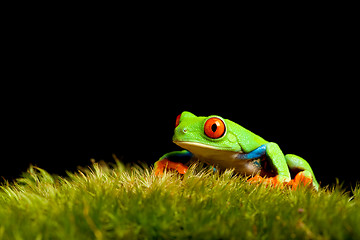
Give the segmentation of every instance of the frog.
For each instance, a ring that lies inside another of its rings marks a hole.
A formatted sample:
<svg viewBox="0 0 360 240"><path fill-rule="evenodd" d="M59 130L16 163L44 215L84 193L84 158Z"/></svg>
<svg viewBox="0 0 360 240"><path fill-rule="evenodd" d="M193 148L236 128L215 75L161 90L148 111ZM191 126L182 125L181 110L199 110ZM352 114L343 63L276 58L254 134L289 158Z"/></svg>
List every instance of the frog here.
<svg viewBox="0 0 360 240"><path fill-rule="evenodd" d="M277 186L290 186L291 189L296 189L300 186L309 186L318 192L319 188L319 184L316 179L313 171L308 162L303 158L293 154L284 154L277 143L267 141L249 130L234 122L217 115L203 116L198 116L188 111L184 111L176 117L174 133L172 140L176 145L180 146L183 150L170 152L163 155L154 163L154 174L158 176L163 175L165 171L171 170L176 171L180 174L184 174L188 171L190 159L195 159L208 165L215 171L222 171L228 169L233 170L235 174L246 176L249 183L262 183L266 185Z"/></svg>

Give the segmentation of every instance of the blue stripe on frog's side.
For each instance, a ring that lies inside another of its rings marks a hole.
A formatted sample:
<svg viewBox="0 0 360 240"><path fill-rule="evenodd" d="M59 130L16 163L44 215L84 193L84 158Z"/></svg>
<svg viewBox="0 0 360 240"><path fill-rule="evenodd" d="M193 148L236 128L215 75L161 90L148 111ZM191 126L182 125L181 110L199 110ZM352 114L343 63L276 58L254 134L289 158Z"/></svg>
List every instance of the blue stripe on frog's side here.
<svg viewBox="0 0 360 240"><path fill-rule="evenodd" d="M237 159L246 160L254 159L259 158L265 155L266 153L266 146L265 144L248 153L239 153L236 157Z"/></svg>

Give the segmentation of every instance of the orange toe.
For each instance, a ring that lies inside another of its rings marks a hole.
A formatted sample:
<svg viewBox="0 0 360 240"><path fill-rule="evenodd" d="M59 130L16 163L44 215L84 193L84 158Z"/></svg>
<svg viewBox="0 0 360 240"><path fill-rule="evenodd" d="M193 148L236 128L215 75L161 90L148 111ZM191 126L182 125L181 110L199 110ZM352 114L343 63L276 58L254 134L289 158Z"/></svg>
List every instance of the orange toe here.
<svg viewBox="0 0 360 240"><path fill-rule="evenodd" d="M300 186L306 186L312 183L312 178L310 177L304 176L306 175L302 172L299 172L292 181L292 189L296 189Z"/></svg>
<svg viewBox="0 0 360 240"><path fill-rule="evenodd" d="M282 186L283 182L280 181L278 176L273 177L267 178L266 178L264 182L268 185L274 186L275 187Z"/></svg>
<svg viewBox="0 0 360 240"><path fill-rule="evenodd" d="M176 168L177 171L181 174L185 174L187 172L188 168L188 167L181 163L178 163L177 167Z"/></svg>
<svg viewBox="0 0 360 240"><path fill-rule="evenodd" d="M264 178L259 175L255 175L257 176L251 177L251 178L246 181L252 183L260 182L264 180Z"/></svg>
<svg viewBox="0 0 360 240"><path fill-rule="evenodd" d="M248 182L253 183L262 183L268 186L281 187L283 187L283 182L279 180L279 178L278 176L266 178L265 176L264 178L258 175L247 180Z"/></svg>

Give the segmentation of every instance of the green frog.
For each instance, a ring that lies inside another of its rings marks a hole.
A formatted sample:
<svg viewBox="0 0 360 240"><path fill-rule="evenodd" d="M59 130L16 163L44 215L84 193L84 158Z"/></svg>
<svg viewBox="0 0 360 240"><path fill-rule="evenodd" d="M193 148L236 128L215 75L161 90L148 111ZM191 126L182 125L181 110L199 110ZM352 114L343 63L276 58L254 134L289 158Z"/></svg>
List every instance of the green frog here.
<svg viewBox="0 0 360 240"><path fill-rule="evenodd" d="M185 150L171 152L164 155L155 163L155 175L162 175L165 169L172 169L177 171L181 174L185 174L189 167L185 164L188 160L195 158L209 165L218 170L229 169L234 169L234 172L251 177L247 180L252 183L261 182L274 186L281 185L281 186L288 185L295 189L300 185L311 185L315 190L319 190L319 185L311 168L307 161L296 155L290 154L284 155L277 143L267 141L236 123L232 121L216 115L212 115L207 117L197 116L189 112L185 111L177 116L173 138L173 142ZM290 178L293 173L294 179Z"/></svg>

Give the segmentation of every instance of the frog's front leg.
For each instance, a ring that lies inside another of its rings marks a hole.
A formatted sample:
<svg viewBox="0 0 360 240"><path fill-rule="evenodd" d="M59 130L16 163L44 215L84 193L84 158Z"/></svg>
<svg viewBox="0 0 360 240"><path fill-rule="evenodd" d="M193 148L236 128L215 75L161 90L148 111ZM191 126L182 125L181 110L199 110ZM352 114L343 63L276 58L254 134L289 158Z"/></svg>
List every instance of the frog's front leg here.
<svg viewBox="0 0 360 240"><path fill-rule="evenodd" d="M266 184L271 184L275 186L279 184L286 183L290 182L291 178L288 166L287 165L285 157L278 145L276 143L270 142L260 147L265 147L265 152L268 160L271 165L271 166L275 171L278 174L274 177L267 178L263 178L260 176L256 176L248 180L249 182L253 182L260 181L265 183Z"/></svg>
<svg viewBox="0 0 360 240"><path fill-rule="evenodd" d="M155 166L154 171L155 169L155 175L162 175L165 169L172 169L177 171L181 174L185 174L187 171L188 167L182 163L184 160L187 161L191 159L193 155L192 154L192 153L186 150L182 150L184 151L175 151L168 153L164 155L156 162L155 161Z"/></svg>

